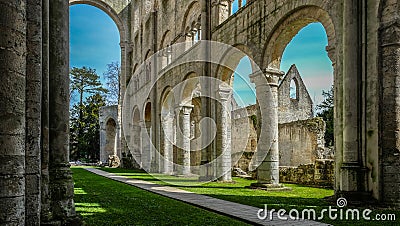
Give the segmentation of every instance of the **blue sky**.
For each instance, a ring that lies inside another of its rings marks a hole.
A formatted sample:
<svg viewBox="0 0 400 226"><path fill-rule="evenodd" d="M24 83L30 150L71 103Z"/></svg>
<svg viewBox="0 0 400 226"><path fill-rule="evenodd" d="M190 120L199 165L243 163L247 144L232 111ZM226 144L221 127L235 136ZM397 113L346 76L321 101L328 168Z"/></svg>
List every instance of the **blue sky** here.
<svg viewBox="0 0 400 226"><path fill-rule="evenodd" d="M120 41L118 29L113 20L105 13L101 10L95 7L87 5L80 4L78 5L74 5L70 7L70 67L80 67L85 66L93 68L97 70L98 75L102 76L107 64L117 61L120 62L120 48L119 43Z"/></svg>
<svg viewBox="0 0 400 226"><path fill-rule="evenodd" d="M116 61L120 62L120 58L119 33L117 27L110 17L98 8L92 6L79 4L70 7L70 63L71 67L78 67L87 66L96 69L99 75L102 76L107 64ZM328 90L331 86L333 82L333 70L325 49L327 45L327 37L323 26L319 23L313 23L303 28L293 39L286 48L282 58L281 70L286 72L292 64L296 64L299 71L310 93L311 98L314 99L316 104L320 103L323 99L322 94L322 90ZM254 88L253 84L248 85L249 81L248 75L251 73L251 69L249 60L244 58L239 64L236 72L243 76L235 76L234 89L236 93L235 98L240 97L244 103L240 105L255 104ZM233 4L233 12L237 11L237 0Z"/></svg>
<svg viewBox="0 0 400 226"><path fill-rule="evenodd" d="M306 86L315 105L319 104L323 100L322 91L325 90L329 90L333 83L333 71L332 64L325 49L328 43L328 42L325 30L321 23L312 23L301 29L297 35L292 40L286 48L282 57L281 67L280 70L287 72L292 64L296 64ZM254 89L247 84L249 80L247 75L251 74L251 68L249 58L243 58L236 69L236 73L241 76L235 76L234 85L233 83L234 89L237 93L234 98L240 97L246 105L255 103Z"/></svg>

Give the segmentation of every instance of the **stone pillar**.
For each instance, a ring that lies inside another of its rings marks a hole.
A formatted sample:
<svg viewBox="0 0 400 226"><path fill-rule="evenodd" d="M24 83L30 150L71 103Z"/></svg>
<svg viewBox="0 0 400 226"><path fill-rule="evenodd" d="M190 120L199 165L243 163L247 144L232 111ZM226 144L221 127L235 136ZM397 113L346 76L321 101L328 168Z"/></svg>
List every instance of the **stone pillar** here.
<svg viewBox="0 0 400 226"><path fill-rule="evenodd" d="M41 222L46 222L50 221L51 214L50 205L49 178L49 0L43 0L42 3L42 96L41 119L41 127L42 131L41 136Z"/></svg>
<svg viewBox="0 0 400 226"><path fill-rule="evenodd" d="M341 170L341 181L340 188L342 192L362 192L362 179L361 172L362 163L361 154L362 156L361 143L362 138L361 123L362 118L361 111L361 94L360 90L362 78L361 50L359 46L361 42L360 35L360 15L359 0L350 0L344 1L343 8L343 44L344 48L343 55L343 137L343 148Z"/></svg>
<svg viewBox="0 0 400 226"><path fill-rule="evenodd" d="M142 150L142 162L143 166L142 166L144 170L149 171L151 170L152 155L151 150L151 123L149 122L142 122L141 135L141 140L142 146L141 144Z"/></svg>
<svg viewBox="0 0 400 226"><path fill-rule="evenodd" d="M279 79L285 74L277 69L267 68L265 71L265 75L261 72L254 73L251 77L252 82L256 84L256 93L261 113L261 129L259 137L256 155L258 167L257 170L257 176L258 184L264 185L264 184L271 188L280 187L279 182L279 158L278 135L278 85Z"/></svg>
<svg viewBox="0 0 400 226"><path fill-rule="evenodd" d="M190 105L182 105L184 106L180 106L180 132L181 130L179 142L180 140L180 150L181 148L180 159L179 164L183 164L179 168L178 174L186 175L190 175L191 171L190 162L190 153L191 149L190 144L190 114L194 106Z"/></svg>
<svg viewBox="0 0 400 226"><path fill-rule="evenodd" d="M398 11L399 3L387 2L382 4L382 21L380 29L380 38L381 42L380 51L380 81L381 91L380 114L380 143L379 158L380 174L379 182L381 186L380 199L386 204L393 206L400 207L400 178L399 174L400 170L400 94L400 47L399 43L400 32L399 13Z"/></svg>
<svg viewBox="0 0 400 226"><path fill-rule="evenodd" d="M122 159L122 152L127 153L128 153L127 143L126 142L123 129L122 122L122 112L123 100L125 95L127 84L127 80L128 74L130 70L128 70L130 64L128 60L129 56L128 58L129 53L132 49L130 44L125 40L124 40L120 42L121 54L121 68L119 80L120 82L120 88L118 112L118 123L117 121L118 127L118 136L117 151L116 155L121 159Z"/></svg>
<svg viewBox="0 0 400 226"><path fill-rule="evenodd" d="M218 91L219 97L220 109L219 116L219 120L220 125L218 125L220 129L220 144L221 142L220 150L218 154L220 159L218 168L218 176L220 181L232 181L231 172L231 164L232 166L231 159L231 99L232 95L231 88L229 87L220 86Z"/></svg>
<svg viewBox="0 0 400 226"><path fill-rule="evenodd" d="M133 151L132 155L133 155L135 160L138 165L139 168L143 168L142 158L141 139L141 127L137 125L133 125L132 128L132 133L131 138L132 142L131 143L133 148L132 153Z"/></svg>
<svg viewBox="0 0 400 226"><path fill-rule="evenodd" d="M41 107L42 85L42 0L27 1L27 58L26 91L26 125L25 162L25 184L26 188L25 193L25 217L27 225L40 225L40 211L41 199L40 195L41 191L40 187L41 183L41 160L40 156L41 122Z"/></svg>
<svg viewBox="0 0 400 226"><path fill-rule="evenodd" d="M174 119L174 115L169 113L163 117L162 118L162 125L164 137L163 135L164 142L163 140L164 146L164 166L163 173L168 174L172 174L173 172L173 136L174 130L173 125Z"/></svg>
<svg viewBox="0 0 400 226"><path fill-rule="evenodd" d="M0 131L0 157L1 161L0 168L0 224L5 225L25 225L25 169L25 104L26 48L26 1L18 1L0 0L0 76L1 81L0 86L0 118L1 122Z"/></svg>
<svg viewBox="0 0 400 226"><path fill-rule="evenodd" d="M71 224L76 217L75 208L73 199L74 193L74 187L69 162L69 62L69 2L64 0L51 0L49 7L49 65L49 72L50 76L49 85L49 124L50 128L49 147L50 147L49 156L50 191L52 201L51 206L53 219L59 221L63 224Z"/></svg>

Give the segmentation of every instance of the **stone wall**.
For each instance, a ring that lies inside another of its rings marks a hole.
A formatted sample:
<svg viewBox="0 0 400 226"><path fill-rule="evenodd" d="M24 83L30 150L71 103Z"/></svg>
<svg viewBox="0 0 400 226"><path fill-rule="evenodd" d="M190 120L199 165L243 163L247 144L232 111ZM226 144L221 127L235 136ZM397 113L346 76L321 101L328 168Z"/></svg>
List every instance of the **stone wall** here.
<svg viewBox="0 0 400 226"><path fill-rule="evenodd" d="M304 120L309 119L313 117L313 103L308 91L295 65L292 65L288 72L284 78L281 82L278 89L279 109L279 124L291 122L300 120ZM290 94L292 88L296 95L291 97ZM296 87L291 87L292 80L295 83Z"/></svg>
<svg viewBox="0 0 400 226"><path fill-rule="evenodd" d="M308 185L312 185L328 187L333 187L334 183L334 160L316 160L314 164L309 164L301 165L297 167L281 166L280 169L280 181L283 183L292 183Z"/></svg>
<svg viewBox="0 0 400 226"><path fill-rule="evenodd" d="M255 104L246 108L239 109L232 112L232 134L231 147L232 159L236 159L240 158L238 162L233 166L236 168L240 168L245 171L249 171L248 167L253 156L257 148L257 119L255 115L257 108ZM246 127L248 127L248 134L244 133ZM244 152L242 156L243 150Z"/></svg>
<svg viewBox="0 0 400 226"><path fill-rule="evenodd" d="M320 118L314 118L312 119L292 122L279 125L279 142L280 164L282 166L298 166L304 164L313 164L317 159L326 158L333 158L333 154L326 150L325 149L324 144L325 122ZM235 159L244 152L234 167L240 168L245 171L249 171L248 166L257 148L257 129L255 125L257 125L257 117L253 113L255 106L251 106L246 108L248 111L247 115L237 110L233 112L232 127L232 159ZM243 132L246 126L249 126L248 134ZM238 149L239 147L243 147L243 143L246 143L245 149Z"/></svg>
<svg viewBox="0 0 400 226"><path fill-rule="evenodd" d="M280 166L298 166L304 164L309 164L313 163L317 159L319 155L323 155L325 149L324 144L325 122L320 118L314 118L312 119L292 122L283 124L279 124L279 140L280 162Z"/></svg>

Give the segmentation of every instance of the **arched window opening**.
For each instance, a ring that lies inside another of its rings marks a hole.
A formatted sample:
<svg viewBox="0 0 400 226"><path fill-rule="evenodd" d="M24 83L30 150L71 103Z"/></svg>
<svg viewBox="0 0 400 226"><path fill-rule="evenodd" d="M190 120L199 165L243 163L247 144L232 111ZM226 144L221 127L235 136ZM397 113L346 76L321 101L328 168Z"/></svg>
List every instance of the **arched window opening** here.
<svg viewBox="0 0 400 226"><path fill-rule="evenodd" d="M293 79L292 78L290 85L290 99L298 100L298 89L296 81Z"/></svg>

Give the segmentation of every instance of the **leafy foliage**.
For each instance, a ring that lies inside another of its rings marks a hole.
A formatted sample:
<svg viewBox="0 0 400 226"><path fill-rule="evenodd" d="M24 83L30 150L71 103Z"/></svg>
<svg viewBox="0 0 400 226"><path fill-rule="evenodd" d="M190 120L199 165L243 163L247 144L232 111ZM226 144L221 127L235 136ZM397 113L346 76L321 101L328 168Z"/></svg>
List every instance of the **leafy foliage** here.
<svg viewBox="0 0 400 226"><path fill-rule="evenodd" d="M99 159L99 147L100 143L99 130L99 111L100 107L105 106L105 100L102 94L107 93L107 89L103 88L101 82L99 81L100 77L97 75L95 70L87 67L77 68L75 67L71 69L70 78L71 82L70 86L71 94L79 94L79 102L74 104L71 108L70 127L70 148L71 158L76 160L81 159L87 161L95 161Z"/></svg>
<svg viewBox="0 0 400 226"><path fill-rule="evenodd" d="M106 93L109 91L101 86L100 78L97 74L95 69L85 67L79 68L73 67L70 72L70 76L71 86L70 84L71 95L75 92L77 92L79 96L79 104L82 105L84 97L85 94Z"/></svg>
<svg viewBox="0 0 400 226"><path fill-rule="evenodd" d="M322 117L326 124L325 138L326 146L333 146L334 144L334 90L333 85L329 91L323 91L324 100L321 104L317 106L317 109L321 111L317 114L318 117Z"/></svg>
<svg viewBox="0 0 400 226"><path fill-rule="evenodd" d="M100 142L100 138L99 111L101 107L105 106L105 101L104 97L97 93L87 98L87 100L81 105L75 104L71 110L70 137L71 159L80 159L86 161L95 161L99 159ZM81 118L79 116L79 111L83 114Z"/></svg>

